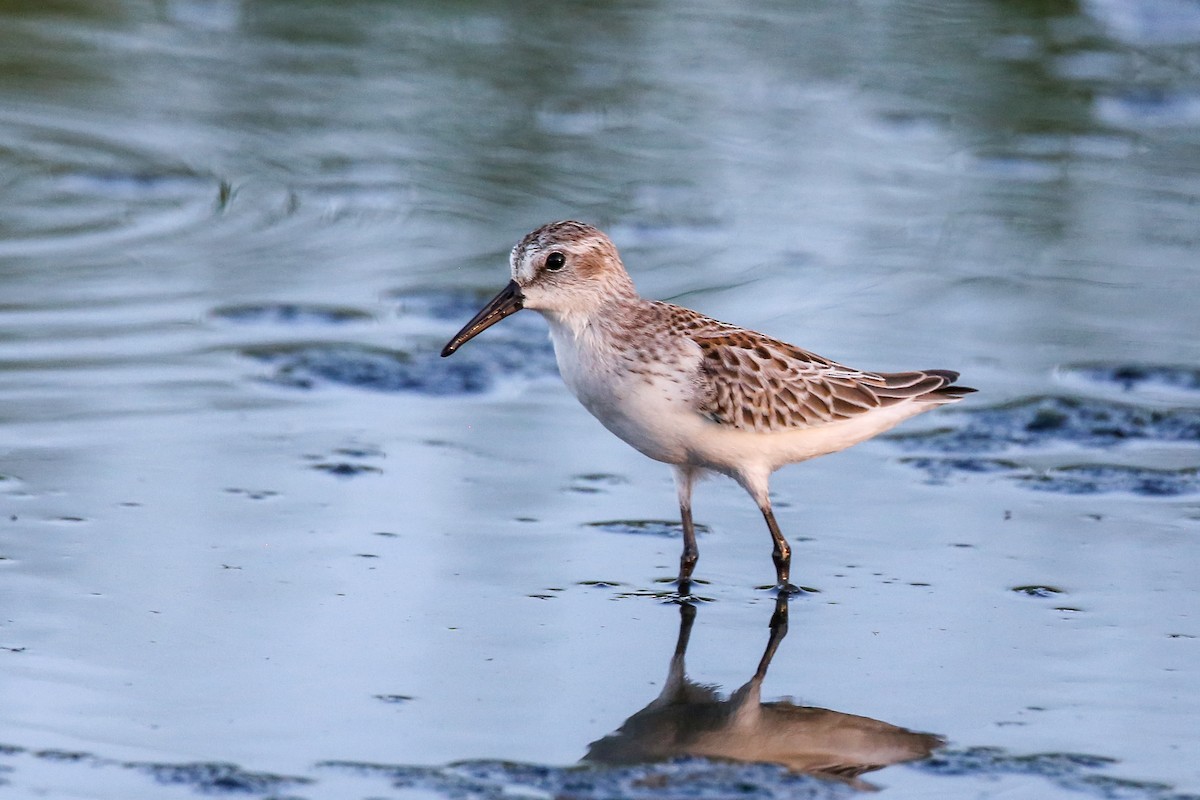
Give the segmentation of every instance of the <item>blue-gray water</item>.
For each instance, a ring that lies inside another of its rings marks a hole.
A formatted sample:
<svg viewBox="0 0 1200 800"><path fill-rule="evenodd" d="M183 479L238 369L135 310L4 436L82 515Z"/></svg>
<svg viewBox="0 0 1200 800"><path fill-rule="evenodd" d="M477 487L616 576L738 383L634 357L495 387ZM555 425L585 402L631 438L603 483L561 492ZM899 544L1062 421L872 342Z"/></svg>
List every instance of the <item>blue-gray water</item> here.
<svg viewBox="0 0 1200 800"><path fill-rule="evenodd" d="M70 0L56 4L0 2L0 791L16 797L192 797L198 792L307 797L804 797L855 793L858 783L789 776L776 767L689 760L656 767L577 767L592 743L612 734L662 690L682 616L659 598L679 558L670 473L609 436L560 386L540 319L520 313L442 361L439 347L506 278L506 252L524 232L552 218L585 218L612 234L640 288L863 368L957 368L981 394L848 452L784 470L773 481L781 524L795 545L795 581L819 591L795 600L762 694L945 737L935 758L863 776L893 798L1010 796L1172 798L1200 796L1200 313L1200 6L1192 0L1059 2L449 3ZM698 486L701 596L687 653L688 677L733 693L756 671L773 611L769 541L754 506L736 486L716 480Z"/></svg>

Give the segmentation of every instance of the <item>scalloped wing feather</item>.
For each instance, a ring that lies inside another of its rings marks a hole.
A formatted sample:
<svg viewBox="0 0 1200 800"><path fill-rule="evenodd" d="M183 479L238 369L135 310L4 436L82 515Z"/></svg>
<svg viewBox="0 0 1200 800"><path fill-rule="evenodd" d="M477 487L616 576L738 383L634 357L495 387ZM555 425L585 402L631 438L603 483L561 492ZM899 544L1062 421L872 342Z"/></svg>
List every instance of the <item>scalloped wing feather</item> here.
<svg viewBox="0 0 1200 800"><path fill-rule="evenodd" d="M936 403L953 401L970 390L950 386L958 374L942 370L889 373L870 373L850 368L802 349L747 330L726 328L708 331L693 331L690 335L701 351L697 409L711 420L743 431L768 432L815 426L845 420L912 399Z"/></svg>

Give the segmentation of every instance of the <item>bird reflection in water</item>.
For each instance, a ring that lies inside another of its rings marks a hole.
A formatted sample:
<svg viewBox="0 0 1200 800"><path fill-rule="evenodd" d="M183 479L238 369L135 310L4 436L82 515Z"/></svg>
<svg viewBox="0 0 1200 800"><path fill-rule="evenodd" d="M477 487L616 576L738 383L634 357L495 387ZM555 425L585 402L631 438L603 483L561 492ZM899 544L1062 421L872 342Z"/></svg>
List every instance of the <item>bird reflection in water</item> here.
<svg viewBox="0 0 1200 800"><path fill-rule="evenodd" d="M821 708L800 706L786 700L762 703L761 689L768 667L788 629L788 607L785 595L778 597L770 625L770 637L756 671L749 681L726 699L722 699L718 688L692 682L685 673L685 655L696 614L696 606L688 601L680 605L681 620L678 638L663 691L650 704L627 719L618 731L591 744L584 760L591 763L628 764L662 761L682 757L700 757L731 761L775 763L793 772L843 781L863 790L876 788L858 779L859 775L894 764L925 758L945 742L940 736L912 731L882 721Z"/></svg>

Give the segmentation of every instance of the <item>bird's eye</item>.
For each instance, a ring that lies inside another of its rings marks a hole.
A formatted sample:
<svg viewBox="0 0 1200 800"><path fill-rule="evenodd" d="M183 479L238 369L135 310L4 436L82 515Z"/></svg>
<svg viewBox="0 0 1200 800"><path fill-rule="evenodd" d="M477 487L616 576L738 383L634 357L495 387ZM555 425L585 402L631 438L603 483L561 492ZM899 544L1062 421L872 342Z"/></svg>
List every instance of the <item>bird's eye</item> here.
<svg viewBox="0 0 1200 800"><path fill-rule="evenodd" d="M555 251L548 255L545 262L545 269L549 271L560 271L565 265L565 254Z"/></svg>

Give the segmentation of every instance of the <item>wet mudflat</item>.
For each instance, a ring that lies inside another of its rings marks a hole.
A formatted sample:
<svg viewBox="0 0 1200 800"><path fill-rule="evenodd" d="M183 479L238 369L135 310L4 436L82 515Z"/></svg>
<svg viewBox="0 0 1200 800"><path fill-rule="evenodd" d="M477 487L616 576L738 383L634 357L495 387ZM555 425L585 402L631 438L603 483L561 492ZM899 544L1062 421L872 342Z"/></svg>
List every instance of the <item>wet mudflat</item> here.
<svg viewBox="0 0 1200 800"><path fill-rule="evenodd" d="M772 5L691 7L312 4L177 1L0 8L0 500L0 791L16 797L850 797L874 786L893 796L1164 798L1200 797L1200 365L1195 298L1200 290L1200 12L1190 3ZM769 592L769 541L751 501L727 480L702 483L695 496L701 555L693 603L670 602L680 543L670 473L608 435L560 386L542 320L518 313L443 361L439 347L506 279L506 250L532 226L570 215L608 229L641 289L866 368L957 368L981 394L850 451L777 474L776 514L794 546L794 580L812 590L782 610Z"/></svg>

